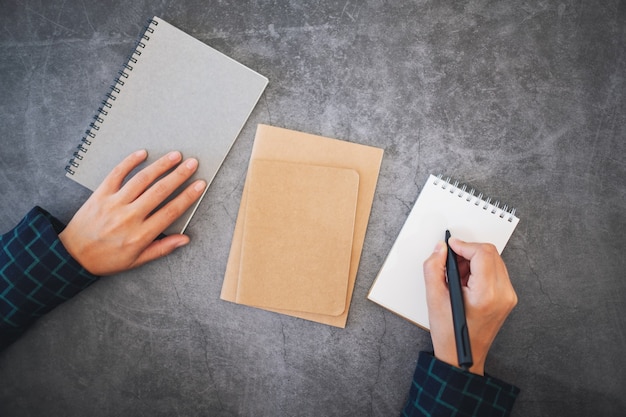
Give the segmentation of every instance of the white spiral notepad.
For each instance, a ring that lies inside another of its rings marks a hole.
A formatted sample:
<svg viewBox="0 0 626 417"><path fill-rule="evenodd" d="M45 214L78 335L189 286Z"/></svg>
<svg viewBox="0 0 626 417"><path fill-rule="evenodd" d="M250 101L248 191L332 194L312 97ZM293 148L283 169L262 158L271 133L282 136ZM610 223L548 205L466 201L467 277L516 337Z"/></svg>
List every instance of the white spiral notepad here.
<svg viewBox="0 0 626 417"><path fill-rule="evenodd" d="M429 322L423 273L423 263L431 254L437 242L444 239L446 229L450 230L452 236L471 242L491 242L501 254L519 221L515 214L515 210L509 210L507 206L500 207L498 202L492 203L490 198L486 198L472 190L468 191L466 187L435 176L430 175L421 192L368 294L369 299L425 329L429 329Z"/></svg>

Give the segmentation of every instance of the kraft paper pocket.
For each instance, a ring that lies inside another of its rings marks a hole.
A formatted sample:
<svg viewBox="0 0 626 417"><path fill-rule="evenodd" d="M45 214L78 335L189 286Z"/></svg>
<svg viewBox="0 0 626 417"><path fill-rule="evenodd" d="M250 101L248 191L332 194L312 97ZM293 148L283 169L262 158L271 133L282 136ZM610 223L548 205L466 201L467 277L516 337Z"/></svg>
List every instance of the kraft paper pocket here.
<svg viewBox="0 0 626 417"><path fill-rule="evenodd" d="M359 179L358 173L352 169L262 160L251 161L247 182L248 187L238 286L236 302L256 307L296 311L337 316L345 311L349 277Z"/></svg>

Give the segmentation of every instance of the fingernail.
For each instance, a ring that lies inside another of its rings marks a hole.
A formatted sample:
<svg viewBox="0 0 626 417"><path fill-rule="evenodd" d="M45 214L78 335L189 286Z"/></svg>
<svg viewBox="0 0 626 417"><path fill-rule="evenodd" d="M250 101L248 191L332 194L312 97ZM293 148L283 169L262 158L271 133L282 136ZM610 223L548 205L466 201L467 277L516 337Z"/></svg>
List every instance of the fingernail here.
<svg viewBox="0 0 626 417"><path fill-rule="evenodd" d="M192 157L185 162L185 166L189 169L195 169L198 165L198 161Z"/></svg>
<svg viewBox="0 0 626 417"><path fill-rule="evenodd" d="M444 248L445 245L444 242L440 241L438 241L435 247L433 252L436 253L437 253L441 252Z"/></svg>
<svg viewBox="0 0 626 417"><path fill-rule="evenodd" d="M144 149L143 149L135 152L134 155L135 156L139 158L145 158L147 155L147 151Z"/></svg>
<svg viewBox="0 0 626 417"><path fill-rule="evenodd" d="M196 182L194 185L194 190L198 192L205 190L206 184L203 180Z"/></svg>
<svg viewBox="0 0 626 417"><path fill-rule="evenodd" d="M176 246L174 247L179 248L185 246L189 243L189 240L182 240L184 241L177 242Z"/></svg>
<svg viewBox="0 0 626 417"><path fill-rule="evenodd" d="M177 151L172 151L174 152L170 152L167 156L170 161L178 161L181 157L180 153Z"/></svg>

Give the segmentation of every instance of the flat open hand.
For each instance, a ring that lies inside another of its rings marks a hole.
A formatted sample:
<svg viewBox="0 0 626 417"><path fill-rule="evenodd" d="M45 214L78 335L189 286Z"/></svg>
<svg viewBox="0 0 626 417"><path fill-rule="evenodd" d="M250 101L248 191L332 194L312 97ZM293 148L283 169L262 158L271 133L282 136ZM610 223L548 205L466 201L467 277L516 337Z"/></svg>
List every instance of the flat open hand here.
<svg viewBox="0 0 626 417"><path fill-rule="evenodd" d="M156 212L154 210L161 204L196 171L199 162L191 157L181 164L182 157L179 152L172 152L162 157L136 174L123 186L124 181L131 171L147 158L147 152L142 150L131 154L113 169L85 203L76 213L59 237L68 252L86 269L94 275L108 275L130 269L166 255L189 242L189 237L182 234L171 235L159 240L154 240L201 196L206 186L206 181L197 180ZM174 167L173 171L162 178L159 178Z"/></svg>

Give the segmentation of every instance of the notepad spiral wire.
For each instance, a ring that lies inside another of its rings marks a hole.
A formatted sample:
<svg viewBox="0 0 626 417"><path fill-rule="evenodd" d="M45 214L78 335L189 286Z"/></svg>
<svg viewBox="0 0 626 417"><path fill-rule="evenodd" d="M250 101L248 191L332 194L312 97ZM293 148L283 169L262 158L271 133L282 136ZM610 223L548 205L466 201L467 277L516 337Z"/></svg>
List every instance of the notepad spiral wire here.
<svg viewBox="0 0 626 417"><path fill-rule="evenodd" d="M440 173L434 181L435 186L441 186L442 189L449 190L450 194L455 194L460 198L465 198L466 201L504 219L505 218L511 223L516 216L516 208L509 208L508 205L503 205L498 201L492 203L492 199L483 195L483 192L475 196L476 191L473 187L469 192L466 185L459 186L459 181L452 182L450 176L443 180L443 176Z"/></svg>
<svg viewBox="0 0 626 417"><path fill-rule="evenodd" d="M98 113L93 117L94 121L90 123L89 127L69 162L64 170L71 175L75 174L75 168L79 168L80 162L84 158L84 154L88 151L93 139L95 139L98 131L104 122L109 110L113 107L113 103L117 98L125 84L125 80L129 78L130 74L133 70L133 65L137 64L142 53L141 50L145 48L150 39L150 34L154 33L155 27L159 24L155 20L149 19L148 24L144 29L144 31L131 54L114 80L114 84L110 87L110 91L106 94L106 98L102 102L102 107L98 108Z"/></svg>

